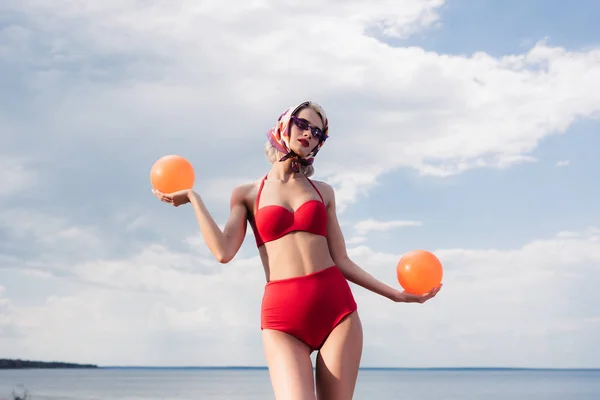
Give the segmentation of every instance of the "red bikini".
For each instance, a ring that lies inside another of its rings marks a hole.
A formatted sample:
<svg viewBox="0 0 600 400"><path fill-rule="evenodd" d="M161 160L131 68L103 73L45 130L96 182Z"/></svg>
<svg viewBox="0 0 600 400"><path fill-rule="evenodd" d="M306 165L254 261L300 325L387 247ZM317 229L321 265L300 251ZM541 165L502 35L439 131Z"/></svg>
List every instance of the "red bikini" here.
<svg viewBox="0 0 600 400"><path fill-rule="evenodd" d="M307 345L312 350L319 350L333 329L348 315L358 309L347 280L337 266L332 266L309 275L272 281L266 283L261 310L261 329L270 329L288 333ZM322 196L311 180L307 178L319 196L321 200L310 200L301 205L297 210L291 211L279 205L269 205L258 209L260 197L266 177L262 180L256 199L254 220L252 224L258 248L267 242L273 241L293 231L304 231L327 237L327 212Z"/></svg>
<svg viewBox="0 0 600 400"><path fill-rule="evenodd" d="M316 191L321 200L310 200L304 203L296 211L291 211L286 208L279 205L269 205L258 209L260 198L266 177L266 175L261 182L257 195L255 205L254 229L257 246L259 247L265 243L278 239L293 231L305 231L318 235L327 236L327 213L322 196L316 187L310 179L308 180Z"/></svg>

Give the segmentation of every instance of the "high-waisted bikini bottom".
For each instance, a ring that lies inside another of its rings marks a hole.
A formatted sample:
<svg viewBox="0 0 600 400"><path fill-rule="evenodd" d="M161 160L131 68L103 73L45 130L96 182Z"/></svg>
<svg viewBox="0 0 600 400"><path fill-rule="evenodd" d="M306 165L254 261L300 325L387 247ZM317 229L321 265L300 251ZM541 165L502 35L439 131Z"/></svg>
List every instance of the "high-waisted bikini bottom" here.
<svg viewBox="0 0 600 400"><path fill-rule="evenodd" d="M272 281L266 283L261 308L261 329L270 329L288 333L307 345L312 350L319 350L335 327L347 316L358 309L347 280L336 265L308 275Z"/></svg>

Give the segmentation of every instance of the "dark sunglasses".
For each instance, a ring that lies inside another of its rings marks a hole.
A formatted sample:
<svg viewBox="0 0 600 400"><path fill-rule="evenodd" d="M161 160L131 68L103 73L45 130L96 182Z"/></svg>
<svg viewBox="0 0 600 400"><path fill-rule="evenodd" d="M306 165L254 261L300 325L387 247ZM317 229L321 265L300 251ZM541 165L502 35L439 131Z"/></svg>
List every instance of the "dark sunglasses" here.
<svg viewBox="0 0 600 400"><path fill-rule="evenodd" d="M291 119L297 127L303 130L310 130L313 137L320 141L325 141L328 137L320 128L316 127L312 127L309 122L304 119L299 118L295 116L292 116Z"/></svg>

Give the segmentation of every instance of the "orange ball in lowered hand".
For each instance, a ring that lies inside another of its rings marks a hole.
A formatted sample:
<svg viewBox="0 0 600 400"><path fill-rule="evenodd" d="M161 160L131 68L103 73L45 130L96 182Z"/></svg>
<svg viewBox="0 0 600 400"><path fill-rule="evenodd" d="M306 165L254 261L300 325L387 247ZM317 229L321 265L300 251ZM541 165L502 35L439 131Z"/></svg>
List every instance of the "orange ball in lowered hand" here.
<svg viewBox="0 0 600 400"><path fill-rule="evenodd" d="M443 275L443 269L440 260L431 252L424 250L414 250L403 255L398 262L396 270L398 282L404 289L408 293L416 295L422 295L427 293L441 284Z"/></svg>
<svg viewBox="0 0 600 400"><path fill-rule="evenodd" d="M195 180L195 175L193 167L189 161L182 157L177 155L167 155L156 161L152 167L150 173L150 179L152 187L162 193L172 193L180 190L193 188Z"/></svg>

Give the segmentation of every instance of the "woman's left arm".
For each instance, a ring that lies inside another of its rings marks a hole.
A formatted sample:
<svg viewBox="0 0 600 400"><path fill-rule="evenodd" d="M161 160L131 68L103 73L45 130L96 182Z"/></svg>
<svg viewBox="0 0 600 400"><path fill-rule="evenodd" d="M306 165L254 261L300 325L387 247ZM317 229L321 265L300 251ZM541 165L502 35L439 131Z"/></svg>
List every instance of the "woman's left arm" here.
<svg viewBox="0 0 600 400"><path fill-rule="evenodd" d="M433 288L432 291L422 296L414 295L396 289L378 280L355 263L348 256L344 237L340 227L337 215L334 190L327 184L321 184L326 189L325 193L328 200L327 208L328 216L328 241L331 254L335 263L347 280L375 293L397 302L423 303L436 295L440 288Z"/></svg>

